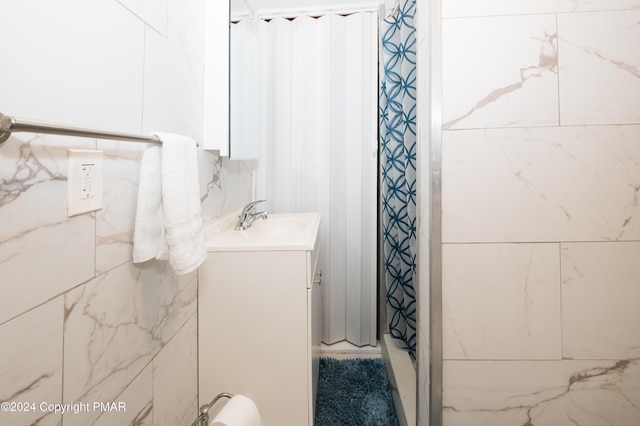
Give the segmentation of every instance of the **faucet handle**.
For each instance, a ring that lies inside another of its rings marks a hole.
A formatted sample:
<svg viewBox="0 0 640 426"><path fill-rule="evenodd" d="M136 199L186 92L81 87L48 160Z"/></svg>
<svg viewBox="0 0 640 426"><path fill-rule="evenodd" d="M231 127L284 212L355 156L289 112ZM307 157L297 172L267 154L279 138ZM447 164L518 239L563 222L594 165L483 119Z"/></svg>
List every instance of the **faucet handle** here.
<svg viewBox="0 0 640 426"><path fill-rule="evenodd" d="M242 212L245 213L255 210L255 206L260 203L265 202L266 202L266 199L261 199L263 200L259 200L248 203L243 209Z"/></svg>

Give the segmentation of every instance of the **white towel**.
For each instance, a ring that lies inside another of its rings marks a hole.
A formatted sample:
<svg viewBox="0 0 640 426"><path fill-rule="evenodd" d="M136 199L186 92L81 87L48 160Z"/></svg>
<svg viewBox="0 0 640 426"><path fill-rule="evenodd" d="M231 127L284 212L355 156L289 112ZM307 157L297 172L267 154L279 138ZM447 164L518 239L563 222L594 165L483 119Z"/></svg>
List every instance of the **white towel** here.
<svg viewBox="0 0 640 426"><path fill-rule="evenodd" d="M141 163L134 232L133 261L138 263L154 259L168 259L168 252L164 229L164 212L162 200L161 175L161 150L159 146L151 146L144 151Z"/></svg>
<svg viewBox="0 0 640 426"><path fill-rule="evenodd" d="M135 222L133 260L137 263L153 259L166 259L167 255L174 272L179 275L186 274L196 269L204 262L206 255L202 226L196 143L193 139L185 136L158 132L154 133L162 142L162 149L156 146L149 147L144 153L141 166L137 209Z"/></svg>

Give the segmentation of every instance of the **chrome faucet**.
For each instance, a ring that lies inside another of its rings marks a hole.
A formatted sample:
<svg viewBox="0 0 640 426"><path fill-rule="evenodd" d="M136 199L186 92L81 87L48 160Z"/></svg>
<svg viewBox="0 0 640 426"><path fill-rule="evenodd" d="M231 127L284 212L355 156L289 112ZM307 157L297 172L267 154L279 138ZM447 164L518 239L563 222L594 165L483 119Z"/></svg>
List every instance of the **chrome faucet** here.
<svg viewBox="0 0 640 426"><path fill-rule="evenodd" d="M267 211L255 212L256 205L260 203L266 202L266 200L257 200L259 201L254 201L246 205L242 210L239 216L239 220L234 229L237 230L244 230L250 227L255 220L260 219L267 219L268 215Z"/></svg>

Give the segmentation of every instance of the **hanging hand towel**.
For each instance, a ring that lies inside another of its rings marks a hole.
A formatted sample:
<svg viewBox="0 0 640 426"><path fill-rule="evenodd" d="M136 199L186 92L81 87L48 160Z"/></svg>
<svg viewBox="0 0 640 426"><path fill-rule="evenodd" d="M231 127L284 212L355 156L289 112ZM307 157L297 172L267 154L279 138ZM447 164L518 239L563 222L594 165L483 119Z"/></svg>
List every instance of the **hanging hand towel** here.
<svg viewBox="0 0 640 426"><path fill-rule="evenodd" d="M168 247L166 243L164 228L164 212L162 200L161 173L161 150L159 146L151 146L144 151L141 163L134 232L133 263L139 263L154 259L168 259Z"/></svg>
<svg viewBox="0 0 640 426"><path fill-rule="evenodd" d="M175 273L181 275L193 271L202 264L206 257L202 226L196 143L190 137L165 133L154 133L162 142L162 149L151 147L146 150L141 167L140 185L138 197L138 205L134 235L134 262L141 262L154 257L158 259L166 258L166 249L168 245L168 259ZM157 211L160 218L151 214L154 205L159 207ZM156 173L152 169L152 163L156 165ZM145 164L146 157L150 157L148 164ZM160 203L156 201L160 193Z"/></svg>

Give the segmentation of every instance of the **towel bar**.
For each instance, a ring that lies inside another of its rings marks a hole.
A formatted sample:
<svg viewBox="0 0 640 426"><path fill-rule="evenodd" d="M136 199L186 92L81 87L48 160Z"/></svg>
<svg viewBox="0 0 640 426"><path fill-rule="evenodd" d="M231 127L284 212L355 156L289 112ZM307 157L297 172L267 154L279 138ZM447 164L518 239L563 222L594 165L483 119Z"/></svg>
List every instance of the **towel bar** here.
<svg viewBox="0 0 640 426"><path fill-rule="evenodd" d="M202 405L199 412L200 413L198 417L191 426L209 426L209 411L212 407L219 399L224 398L229 398L229 399L233 397L233 395L229 393L224 392L215 396L212 401L208 404Z"/></svg>
<svg viewBox="0 0 640 426"><path fill-rule="evenodd" d="M33 121L21 119L0 113L0 146L9 138L12 132L28 132L95 138L100 139L107 139L138 142L157 143L162 143L156 136L146 136L91 129L87 129L57 124Z"/></svg>

